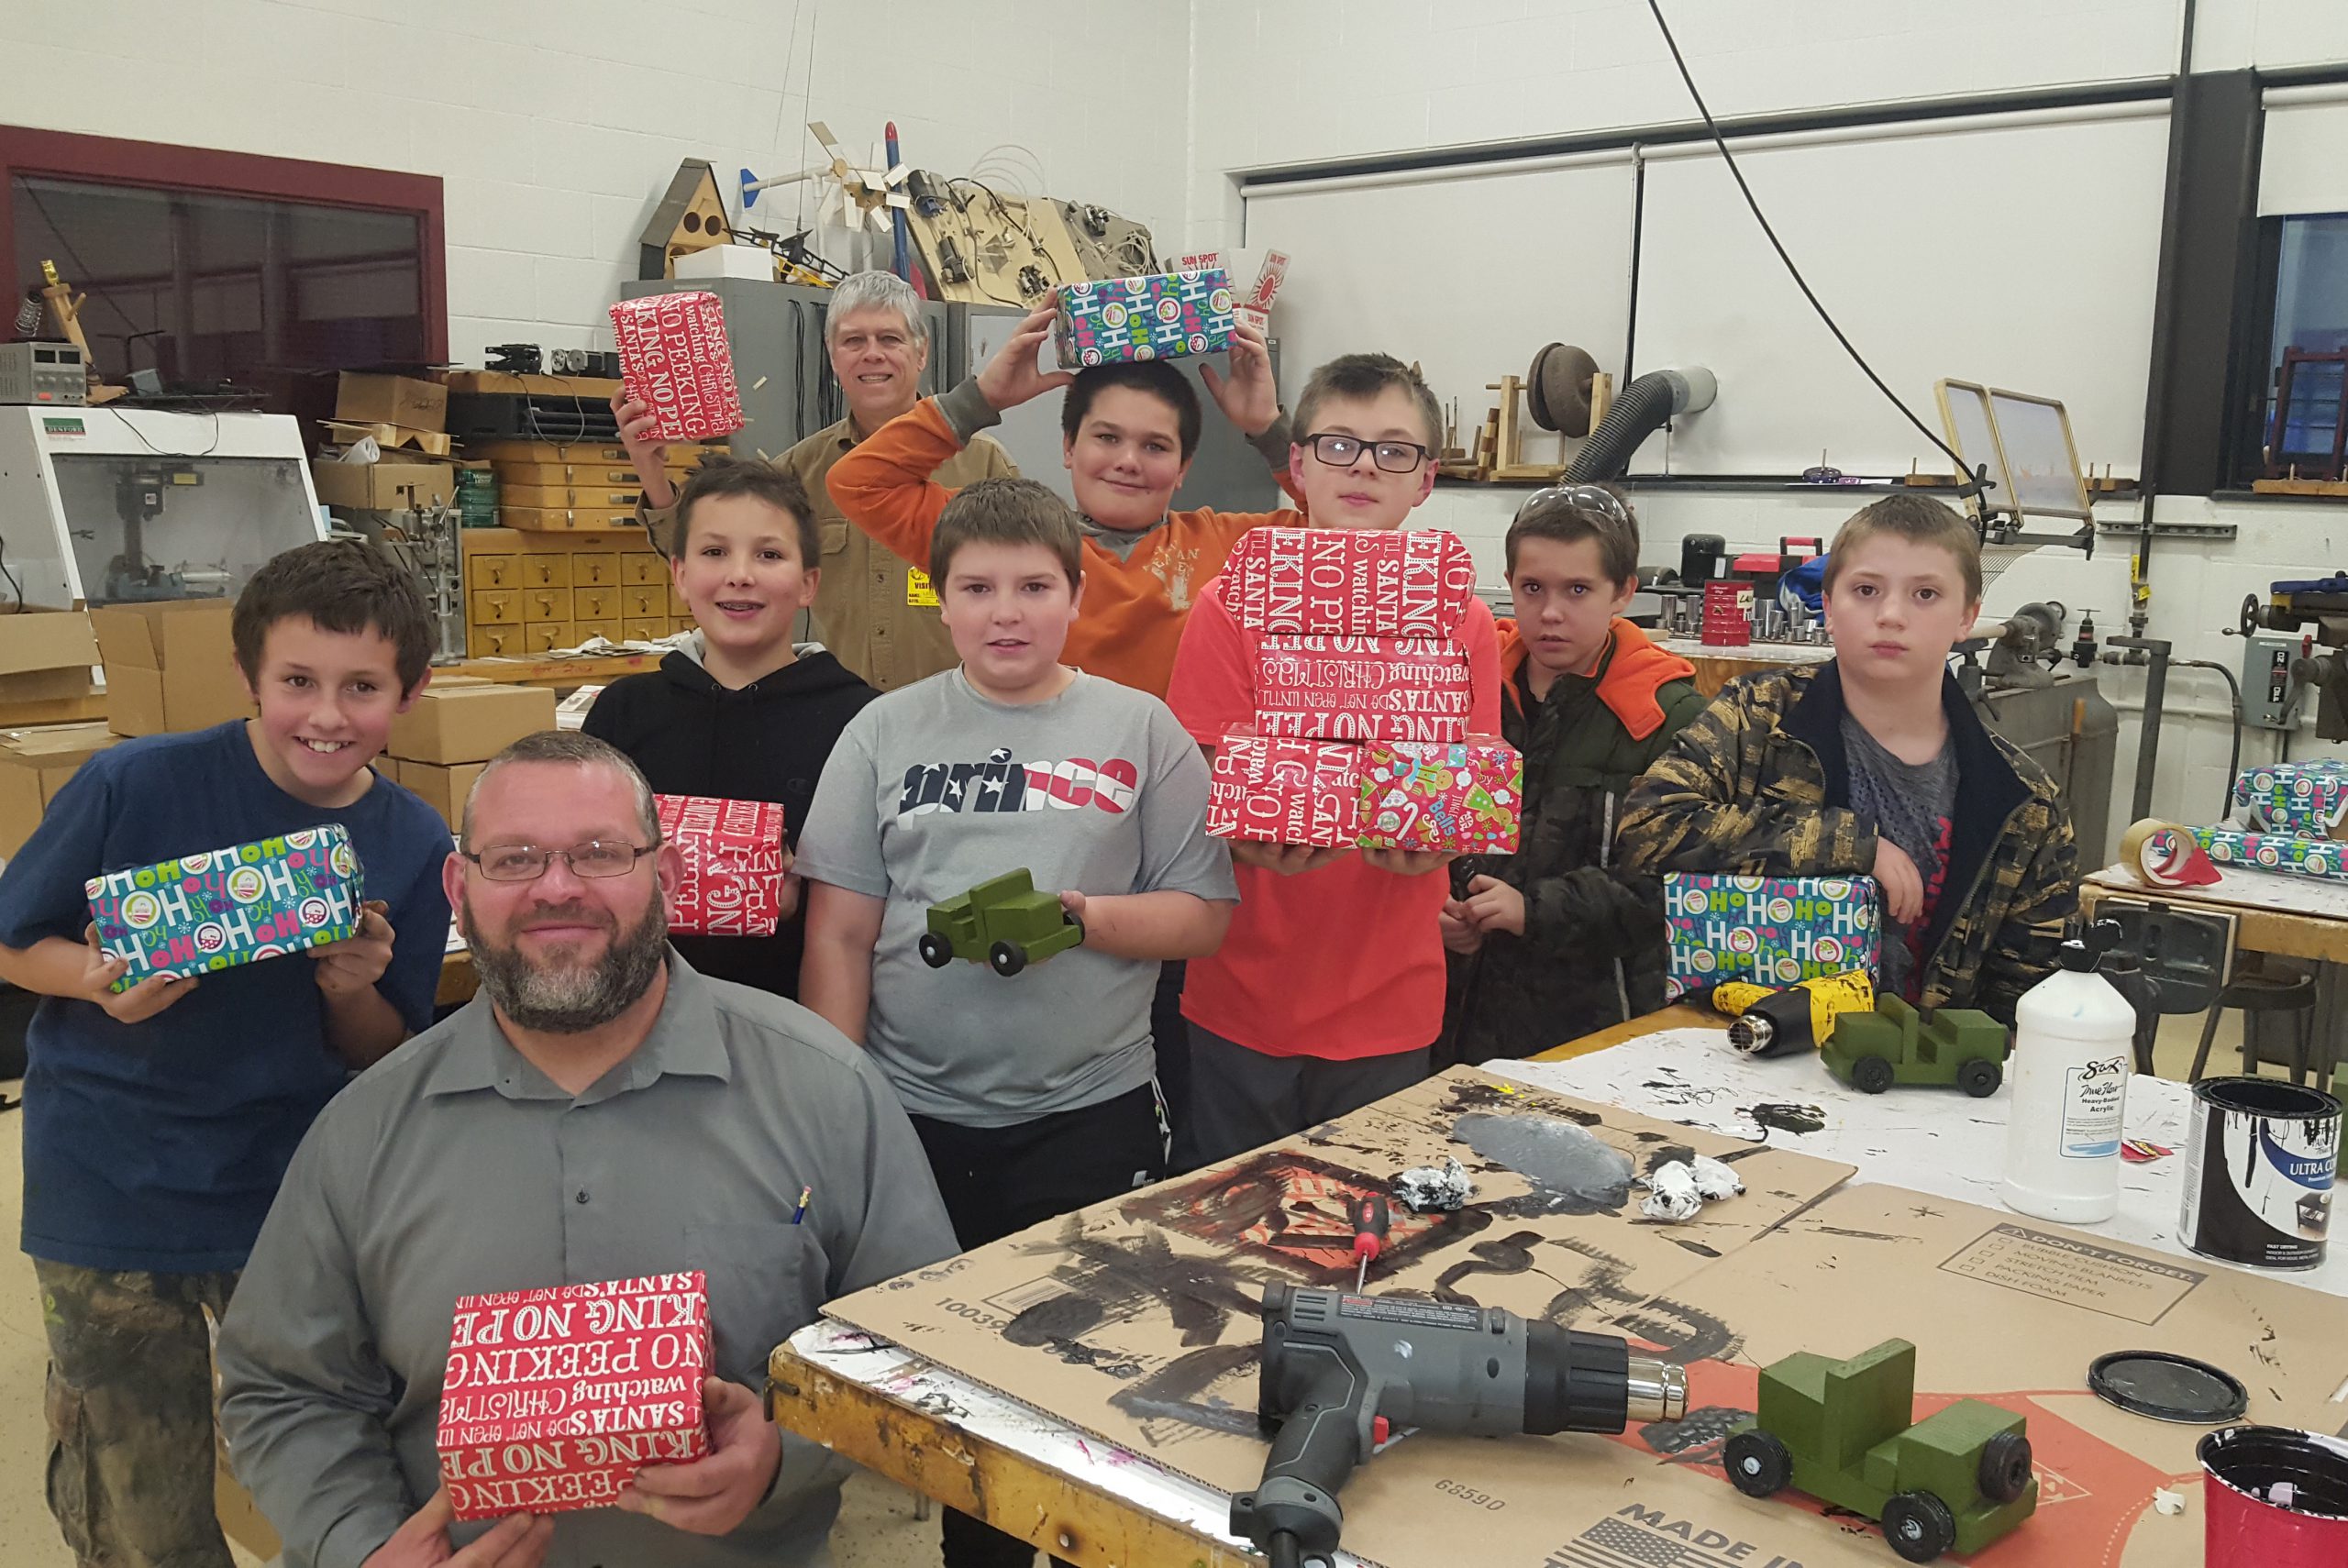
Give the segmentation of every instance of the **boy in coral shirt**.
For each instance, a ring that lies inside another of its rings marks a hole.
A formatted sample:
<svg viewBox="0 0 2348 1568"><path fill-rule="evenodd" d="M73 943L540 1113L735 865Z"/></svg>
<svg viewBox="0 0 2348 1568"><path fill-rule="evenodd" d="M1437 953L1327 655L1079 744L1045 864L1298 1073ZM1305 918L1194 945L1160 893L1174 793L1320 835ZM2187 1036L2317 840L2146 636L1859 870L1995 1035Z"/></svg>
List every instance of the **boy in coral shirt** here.
<svg viewBox="0 0 2348 1568"><path fill-rule="evenodd" d="M1196 1156L1209 1163L1292 1133L1402 1089L1425 1076L1443 1023L1446 967L1438 922L1448 893L1445 855L1379 850L1318 849L1234 841L1231 849L1241 900L1219 952L1191 961L1183 1008L1192 1049L1190 1119ZM1442 415L1433 395L1414 371L1385 355L1347 355L1316 370L1298 403L1291 474L1316 526L1393 531L1431 491ZM1257 634L1244 629L1224 602L1220 582L1205 590L1184 631L1168 700L1191 737L1213 752L1229 733L1255 728ZM1471 665L1471 734L1500 734L1499 657L1493 616L1476 600L1456 633Z"/></svg>

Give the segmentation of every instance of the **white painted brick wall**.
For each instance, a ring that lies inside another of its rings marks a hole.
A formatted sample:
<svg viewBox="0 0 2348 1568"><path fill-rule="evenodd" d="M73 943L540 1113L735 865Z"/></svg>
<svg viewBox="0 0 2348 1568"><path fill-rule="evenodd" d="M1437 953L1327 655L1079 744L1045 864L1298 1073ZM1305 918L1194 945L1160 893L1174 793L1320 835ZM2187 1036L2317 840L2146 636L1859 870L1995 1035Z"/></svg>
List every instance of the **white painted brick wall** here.
<svg viewBox="0 0 2348 1568"><path fill-rule="evenodd" d="M437 174L444 180L451 357L477 363L483 345L512 340L574 347L609 341L603 313L635 270L638 234L681 157L708 157L725 182L744 165L768 175L815 160L803 124L821 118L862 159L893 116L914 163L959 172L1000 143L1021 142L1040 160L1049 194L1105 204L1150 225L1169 248L1180 246L1187 167L1188 11L1178 0L1102 6L1078 0L895 0L885 11L828 0L106 0L72 7L69 27L45 0L0 0L0 46L10 64L0 119L17 125ZM795 219L800 197L788 190L752 220Z"/></svg>

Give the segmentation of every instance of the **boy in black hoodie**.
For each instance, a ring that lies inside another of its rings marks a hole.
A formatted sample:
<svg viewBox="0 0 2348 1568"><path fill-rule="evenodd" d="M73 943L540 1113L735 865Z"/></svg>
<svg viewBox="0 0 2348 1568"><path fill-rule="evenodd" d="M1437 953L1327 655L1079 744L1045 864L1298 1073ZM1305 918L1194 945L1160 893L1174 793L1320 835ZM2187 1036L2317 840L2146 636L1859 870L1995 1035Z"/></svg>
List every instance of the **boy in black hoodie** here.
<svg viewBox="0 0 2348 1568"><path fill-rule="evenodd" d="M678 502L670 570L700 629L654 671L624 678L604 690L589 712L582 729L628 755L659 793L780 802L785 811L787 846L795 845L827 757L849 719L879 694L819 645L792 643L793 620L815 597L820 542L810 500L797 477L763 462L706 464L689 480ZM785 878L781 922L773 937L674 936L677 950L699 972L796 999L803 932L800 878Z"/></svg>

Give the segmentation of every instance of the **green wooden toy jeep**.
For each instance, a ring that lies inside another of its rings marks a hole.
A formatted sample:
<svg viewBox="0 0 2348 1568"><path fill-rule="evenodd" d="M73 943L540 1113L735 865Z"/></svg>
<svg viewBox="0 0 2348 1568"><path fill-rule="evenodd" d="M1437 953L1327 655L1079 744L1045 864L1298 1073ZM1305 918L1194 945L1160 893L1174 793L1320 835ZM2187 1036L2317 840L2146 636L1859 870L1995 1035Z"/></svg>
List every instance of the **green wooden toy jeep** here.
<svg viewBox="0 0 2348 1568"><path fill-rule="evenodd" d="M983 882L927 911L927 929L917 941L919 955L931 967L942 967L957 958L987 962L997 974L1008 977L1083 941L1082 923L1064 909L1056 894L1035 890L1030 872L1023 867Z"/></svg>
<svg viewBox="0 0 2348 1568"><path fill-rule="evenodd" d="M1974 1098L1986 1098L1999 1088L2008 1047L2008 1030L1990 1016L1973 1010L1938 1009L1926 1017L1897 996L1878 996L1875 1011L1842 1013L1819 1055L1836 1079L1870 1094L1881 1093L1893 1084L1955 1085Z"/></svg>
<svg viewBox="0 0 2348 1568"><path fill-rule="evenodd" d="M2009 1532L2034 1511L2038 1492L2024 1418L1980 1400L1960 1399L1920 1421L1913 1421L1914 1345L1891 1339L1848 1361L1833 1362L1809 1353L1798 1353L1762 1369L1755 1420L1727 1438L1723 1464L1731 1483L1748 1496L1766 1498L1789 1486L1880 1523L1886 1539L1899 1557L1926 1563L1951 1550L1971 1554Z"/></svg>

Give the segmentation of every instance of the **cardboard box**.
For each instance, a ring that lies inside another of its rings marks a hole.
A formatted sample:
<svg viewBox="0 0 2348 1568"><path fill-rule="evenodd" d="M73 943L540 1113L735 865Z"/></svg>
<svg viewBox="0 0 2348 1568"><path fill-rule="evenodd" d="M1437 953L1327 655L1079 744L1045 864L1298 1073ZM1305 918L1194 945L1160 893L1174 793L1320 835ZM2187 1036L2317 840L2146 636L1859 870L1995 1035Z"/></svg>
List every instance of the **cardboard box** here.
<svg viewBox="0 0 2348 1568"><path fill-rule="evenodd" d="M1460 741L1467 739L1472 693L1469 666L1465 651L1446 640L1373 637L1278 635L1260 639L1256 671L1257 732L1264 735L1356 741L1394 739Z"/></svg>
<svg viewBox="0 0 2348 1568"><path fill-rule="evenodd" d="M449 766L486 761L521 736L555 727L553 691L545 688L488 685L448 687L427 686L406 712L395 717L385 750L399 759Z"/></svg>
<svg viewBox="0 0 2348 1568"><path fill-rule="evenodd" d="M2240 771L2233 785L2232 802L2235 810L2258 830L2309 837L2348 838L2348 763L2320 760L2271 765Z"/></svg>
<svg viewBox="0 0 2348 1568"><path fill-rule="evenodd" d="M1348 744L1236 734L1226 736L1213 760L1205 826L1212 836L1289 845L1339 846L1355 843L1359 821L1362 748Z"/></svg>
<svg viewBox="0 0 2348 1568"><path fill-rule="evenodd" d="M1691 873L1665 873L1663 879L1669 947L1667 989L1674 998L1734 978L1782 986L1811 977L1863 969L1872 977L1878 973L1881 934L1875 882L1871 878L1784 878Z"/></svg>
<svg viewBox="0 0 2348 1568"><path fill-rule="evenodd" d="M363 887L361 867L345 828L330 823L274 837L90 878L84 886L103 950L127 960L130 966L112 989L124 990L153 974L196 975L306 949L348 937L356 931Z"/></svg>
<svg viewBox="0 0 2348 1568"><path fill-rule="evenodd" d="M1228 348L1235 302L1227 275L1218 268L1064 284L1058 291L1054 340L1060 367L1070 370L1110 363L1193 356L1220 351Z"/></svg>
<svg viewBox="0 0 2348 1568"><path fill-rule="evenodd" d="M1374 742L1363 747L1360 822L1357 841L1362 847L1446 852L1466 855L1513 855L1519 847L1523 759L1514 748L1497 739L1483 737L1453 744L1404 740Z"/></svg>
<svg viewBox="0 0 2348 1568"><path fill-rule="evenodd" d="M313 482L319 501L328 505L362 510L406 510L413 506L431 508L445 504L455 491L454 470L447 464L388 461L367 464L324 460L313 464Z"/></svg>
<svg viewBox="0 0 2348 1568"><path fill-rule="evenodd" d="M94 690L91 668L100 662L97 642L87 613L27 606L22 613L0 613L0 703L36 702L87 696Z"/></svg>
<svg viewBox="0 0 2348 1568"><path fill-rule="evenodd" d="M718 297L704 291L685 291L619 302L610 307L627 397L650 406L657 416L654 436L660 440L703 440L741 429L745 423Z"/></svg>
<svg viewBox="0 0 2348 1568"><path fill-rule="evenodd" d="M693 1273L471 1296L456 1300L437 1436L442 1481L460 1521L611 1506L641 1465L692 1461L708 1452L700 1386L711 1362L705 1275Z"/></svg>
<svg viewBox="0 0 2348 1568"><path fill-rule="evenodd" d="M2212 863L2221 867L2234 867L2335 880L2348 878L2348 845L2331 839L2220 827L2189 829Z"/></svg>
<svg viewBox="0 0 2348 1568"><path fill-rule="evenodd" d="M50 801L85 760L119 740L103 721L0 732L0 857L14 856L38 826Z"/></svg>
<svg viewBox="0 0 2348 1568"><path fill-rule="evenodd" d="M395 781L432 805L442 815L453 833L460 827L464 803L484 764L477 763L450 766L399 759L384 759L396 766Z"/></svg>
<svg viewBox="0 0 2348 1568"><path fill-rule="evenodd" d="M415 431L435 433L446 430L448 389L440 384L403 376L343 371L338 378L335 419L339 422L361 425L386 424Z"/></svg>
<svg viewBox="0 0 2348 1568"><path fill-rule="evenodd" d="M678 846L684 862L684 875L670 903L670 928L676 933L710 935L768 936L778 931L784 866L785 812L781 803L662 795L655 797L663 838Z"/></svg>
<svg viewBox="0 0 2348 1568"><path fill-rule="evenodd" d="M1465 545L1449 532L1431 529L1399 532L1274 527L1251 530L1231 550L1222 579L1224 603L1243 626L1261 634L1373 636L1447 639L1455 637L1474 597L1475 565Z"/></svg>
<svg viewBox="0 0 2348 1568"><path fill-rule="evenodd" d="M235 664L230 632L233 604L224 598L102 607L89 612L106 677L109 723L119 735L194 731L250 714L252 702Z"/></svg>

